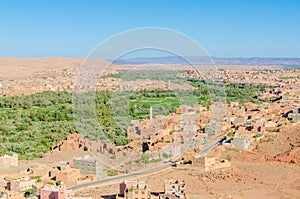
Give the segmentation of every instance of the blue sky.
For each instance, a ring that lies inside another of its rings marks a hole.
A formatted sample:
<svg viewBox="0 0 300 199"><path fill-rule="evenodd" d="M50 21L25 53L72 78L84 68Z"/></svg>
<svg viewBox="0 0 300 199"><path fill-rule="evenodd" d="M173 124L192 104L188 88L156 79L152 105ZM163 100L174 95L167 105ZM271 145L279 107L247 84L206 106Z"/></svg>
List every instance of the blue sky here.
<svg viewBox="0 0 300 199"><path fill-rule="evenodd" d="M109 37L120 32L135 28L146 27L159 27L173 29L183 33L193 38L207 50L210 55L222 57L300 57L300 1L294 0L248 0L233 1L227 0L189 0L185 1L151 0L140 1L128 0L79 0L45 0L41 1L25 0L0 0L0 56L35 57L61 56L70 57L85 57L98 44Z"/></svg>

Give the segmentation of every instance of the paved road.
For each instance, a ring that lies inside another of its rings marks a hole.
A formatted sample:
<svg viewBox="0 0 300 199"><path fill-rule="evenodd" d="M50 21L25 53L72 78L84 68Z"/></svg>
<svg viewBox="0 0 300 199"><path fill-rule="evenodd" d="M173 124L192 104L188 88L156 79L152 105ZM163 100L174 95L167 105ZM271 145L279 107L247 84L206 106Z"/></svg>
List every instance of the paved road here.
<svg viewBox="0 0 300 199"><path fill-rule="evenodd" d="M223 140L224 138L221 139L216 141L212 141L209 145L206 146L201 150L200 155L204 155L208 153L214 148L220 144Z"/></svg>
<svg viewBox="0 0 300 199"><path fill-rule="evenodd" d="M167 163L163 163L163 164L156 167L151 168L138 172L126 175L119 176L111 178L105 179L100 180L92 182L79 185L71 186L73 187L69 187L66 189L76 191L89 188L92 187L98 186L110 183L115 183L120 182L136 177L141 176L159 171L164 169L170 166L172 164L169 162Z"/></svg>

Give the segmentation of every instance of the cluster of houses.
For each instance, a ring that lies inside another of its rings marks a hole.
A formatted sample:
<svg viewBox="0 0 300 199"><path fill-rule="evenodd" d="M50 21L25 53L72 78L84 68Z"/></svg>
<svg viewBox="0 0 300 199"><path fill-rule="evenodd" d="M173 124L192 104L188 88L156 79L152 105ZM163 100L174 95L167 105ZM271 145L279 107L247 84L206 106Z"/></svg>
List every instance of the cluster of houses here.
<svg viewBox="0 0 300 199"><path fill-rule="evenodd" d="M126 181L120 184L120 189L119 194L116 195L116 199L186 199L186 185L184 181L183 180L173 179L169 179L164 181L164 192L162 193L155 193L157 194L152 193L148 186L147 182L143 181Z"/></svg>
<svg viewBox="0 0 300 199"><path fill-rule="evenodd" d="M226 146L247 149L253 147L252 143L265 134L277 132L283 125L291 125L295 122L300 122L300 91L289 88L285 85L266 89L257 98L271 101L259 104L249 103L242 105L236 102L228 104L215 103L209 109L198 104L191 106L183 105L176 109L175 113L153 116L152 109L148 110L150 118L142 121L133 120L127 130L127 136L133 141L140 143L140 153L152 153L151 159L159 159L163 156L172 157L174 161L184 152L187 147L196 142L200 148L211 138L220 138L225 136L221 144ZM94 181L103 176L103 167L97 159L97 155L122 156L127 152L128 146L122 147L117 146L113 143L106 143L90 140L78 134L72 134L51 149L60 151L80 149L95 154L96 157L89 156L75 157L67 162L59 162L56 166L38 165L32 165L24 170L18 172L18 154L0 156L0 170L16 169L14 174L5 174L0 176L1 187L0 192L0 198L11 199L23 198L26 194L30 196L37 189L41 199L51 198L55 199L74 198L72 191L68 191L66 187ZM164 193L153 195L149 189L146 182L128 181L121 184L118 198L135 199L150 199L154 198L165 199L185 198L185 182L177 180L166 180ZM195 153L190 159L193 165L200 167L206 170L230 167L230 162L213 157L208 157Z"/></svg>
<svg viewBox="0 0 300 199"><path fill-rule="evenodd" d="M15 169L14 173L0 175L0 198L9 199L34 198L38 195L40 199L65 199L74 198L71 191L66 189L66 187L95 181L100 174L102 167L97 160L89 156L77 157L79 158L74 157L70 162L60 162L53 166L33 164L25 168L21 167L16 167L19 159L15 160L16 155L10 156L5 155L4 157L0 157L6 159L4 166L8 169ZM14 164L10 165L12 161Z"/></svg>
<svg viewBox="0 0 300 199"><path fill-rule="evenodd" d="M60 162L54 167L42 165L33 165L25 171L23 170L13 174L0 176L1 180L0 197L2 199L22 199L26 198L37 199L80 199L80 197L75 197L72 190L67 189L67 187L96 180L97 174L102 168L98 161L90 156L82 156L84 157L74 158L72 162ZM115 197L119 199L123 198L130 199L186 199L186 190L184 181L176 180L165 180L164 192L153 194L148 187L147 183L143 181L126 181L120 184L120 192ZM14 160L15 156L5 156L5 158Z"/></svg>
<svg viewBox="0 0 300 199"><path fill-rule="evenodd" d="M92 153L109 154L115 154L117 150L119 152L121 147L116 147L114 143L105 143L98 141L94 141L87 138L84 138L84 136L76 133L73 133L68 136L66 140L61 141L56 145L52 147L52 150L65 151L70 150L81 149Z"/></svg>

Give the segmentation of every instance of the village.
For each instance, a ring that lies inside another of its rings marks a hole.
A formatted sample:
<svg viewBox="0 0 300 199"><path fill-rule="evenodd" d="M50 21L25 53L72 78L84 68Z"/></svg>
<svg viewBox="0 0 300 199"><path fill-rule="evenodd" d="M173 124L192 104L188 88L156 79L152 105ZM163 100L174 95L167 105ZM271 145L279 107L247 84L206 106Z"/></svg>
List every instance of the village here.
<svg viewBox="0 0 300 199"><path fill-rule="evenodd" d="M270 1L253 0L249 1L220 0L206 1L123 1L117 0L67 1L5 0L0 2L0 16L2 28L0 34L0 199L300 199L300 0Z"/></svg>
<svg viewBox="0 0 300 199"><path fill-rule="evenodd" d="M127 130L127 135L132 141L125 147L116 146L112 143L105 143L90 140L78 134L70 134L67 139L52 147L52 152L79 150L86 153L82 156L75 156L71 159L55 163L51 165L33 164L19 167L17 153L11 156L5 155L0 157L1 173L0 177L1 187L1 199L36 198L38 194L40 199L53 198L65 199L72 198L77 198L69 187L136 172L136 171L153 167L169 162L171 167L179 167L188 163L205 171L230 168L230 157L223 159L215 156L211 157L205 149L213 140L213 148L219 145L252 151L256 149L260 140L275 134L279 132L280 128L300 122L300 104L299 91L295 90L295 85L285 81L285 84L272 88L267 88L258 97L262 99L271 99L270 102L259 104L249 103L242 105L236 102L232 102L228 105L219 103L212 105L210 109L197 104L193 106L183 105L168 115L159 115L153 116L151 107L149 111L149 118L143 121L133 120ZM145 181L125 181L121 183L119 193L116 192L116 198L140 199L145 198L157 198L161 199L174 198L186 198L185 183L179 179L165 179L165 192L152 195ZM284 161L299 163L292 156Z"/></svg>

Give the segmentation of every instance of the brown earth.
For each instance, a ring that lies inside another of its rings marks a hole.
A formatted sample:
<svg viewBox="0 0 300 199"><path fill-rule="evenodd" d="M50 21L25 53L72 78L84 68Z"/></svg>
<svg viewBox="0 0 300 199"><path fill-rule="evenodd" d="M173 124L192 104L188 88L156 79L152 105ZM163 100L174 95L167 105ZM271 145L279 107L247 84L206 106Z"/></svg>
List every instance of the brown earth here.
<svg viewBox="0 0 300 199"><path fill-rule="evenodd" d="M262 154L266 155L267 158L271 160L276 160L285 162L300 163L300 124L294 123L296 124L288 125L281 129L279 133L273 133L276 135L272 135L267 138L264 139L262 143L259 144L257 151L258 152Z"/></svg>
<svg viewBox="0 0 300 199"><path fill-rule="evenodd" d="M185 180L187 188L187 194L188 198L235 198L235 199L242 198L292 198L300 198L300 166L293 164L289 164L277 162L258 163L248 162L234 162L231 169L223 170L219 170L204 172L198 168L191 166L187 166L180 168L176 168L160 174L155 174L148 177L141 178L138 180L146 180L150 188L153 192L162 192L164 179L172 179L176 178ZM80 196L92 196L96 198L105 198L103 196L112 195L118 193L118 185L109 185L111 186L100 187L86 190L76 193Z"/></svg>
<svg viewBox="0 0 300 199"><path fill-rule="evenodd" d="M59 57L37 58L25 58L5 57L0 57L0 80L13 80L15 79L20 80L29 78L39 73L45 73L51 70L60 70L67 69L76 68L82 64L84 60L83 58L65 58Z"/></svg>

